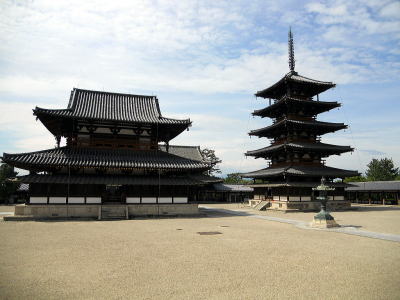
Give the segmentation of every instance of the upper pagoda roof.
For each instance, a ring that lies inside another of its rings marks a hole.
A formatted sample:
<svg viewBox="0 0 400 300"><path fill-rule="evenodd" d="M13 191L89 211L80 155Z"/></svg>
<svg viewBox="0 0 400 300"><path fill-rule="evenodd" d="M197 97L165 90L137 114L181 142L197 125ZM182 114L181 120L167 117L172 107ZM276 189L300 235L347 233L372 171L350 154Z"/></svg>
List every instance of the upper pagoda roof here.
<svg viewBox="0 0 400 300"><path fill-rule="evenodd" d="M311 176L319 177L323 176L331 178L337 178L357 176L360 174L357 171L340 169L331 167L323 166L287 166L285 167L274 167L267 168L252 172L246 173L241 174L242 177L249 178L268 178L273 177L290 175L295 176L300 176L304 177Z"/></svg>
<svg viewBox="0 0 400 300"><path fill-rule="evenodd" d="M312 151L316 151L324 153L328 155L333 154L338 154L351 151L354 149L349 146L343 146L328 144L317 142L318 143L312 142L288 142L284 143L270 146L255 150L249 151L244 155L248 156L261 157L270 155L272 153L287 149L297 150Z"/></svg>
<svg viewBox="0 0 400 300"><path fill-rule="evenodd" d="M154 169L175 170L205 170L211 167L210 163L204 161L199 151L199 147L194 147L186 146L184 153L179 147L170 146L169 153L165 151L155 151L112 149L86 148L79 148L63 147L28 153L11 154L3 153L2 161L19 168L31 170L46 170L57 167L76 167L99 168L116 168L139 169L145 169L150 170Z"/></svg>
<svg viewBox="0 0 400 300"><path fill-rule="evenodd" d="M305 77L300 75L294 71L290 71L280 80L271 86L263 90L259 91L255 94L258 97L266 98L279 99L286 95L290 87L290 89L292 94L297 94L306 97L312 97L329 89L335 86L335 84L331 82L320 81Z"/></svg>
<svg viewBox="0 0 400 300"><path fill-rule="evenodd" d="M291 106L296 107L298 111L303 110L305 115L316 115L323 112L328 111L341 105L337 102L316 101L309 99L306 100L288 96L284 96L282 99L277 101L273 104L262 109L256 110L251 114L255 116L275 118L281 116L283 111L284 112L288 111L290 105Z"/></svg>
<svg viewBox="0 0 400 300"><path fill-rule="evenodd" d="M122 122L170 124L181 124L190 125L190 119L182 120L168 118L162 117L157 96L150 96L116 93L87 90L74 88L71 92L70 99L67 109L48 109L37 107L33 110L36 116L46 115L58 117L97 120L105 121Z"/></svg>
<svg viewBox="0 0 400 300"><path fill-rule="evenodd" d="M285 118L278 122L266 127L250 131L249 135L272 138L288 129L307 130L312 130L315 134L319 135L347 128L347 126L343 123L337 123L314 121L316 120L310 121L299 120L287 119Z"/></svg>

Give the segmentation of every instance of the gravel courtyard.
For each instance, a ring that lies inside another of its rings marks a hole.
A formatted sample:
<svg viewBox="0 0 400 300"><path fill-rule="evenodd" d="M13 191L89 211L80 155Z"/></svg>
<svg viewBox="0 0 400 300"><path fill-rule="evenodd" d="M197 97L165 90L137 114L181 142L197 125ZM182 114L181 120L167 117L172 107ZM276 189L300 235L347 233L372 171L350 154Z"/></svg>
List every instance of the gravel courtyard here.
<svg viewBox="0 0 400 300"><path fill-rule="evenodd" d="M206 215L198 218L140 219L117 221L96 221L0 222L0 232L2 240L0 247L0 299L122 299L300 299L400 299L400 243L330 232L300 229L292 225L241 216L212 213ZM334 213L335 217L375 231L398 234L400 226L400 209L370 210L366 209L352 212ZM284 214L272 212L261 213L291 218L308 218L307 214L296 213ZM234 205L227 206L207 205L207 206L244 209ZM222 234L201 235L197 232L218 232ZM6 212L9 207L0 207L0 211Z"/></svg>

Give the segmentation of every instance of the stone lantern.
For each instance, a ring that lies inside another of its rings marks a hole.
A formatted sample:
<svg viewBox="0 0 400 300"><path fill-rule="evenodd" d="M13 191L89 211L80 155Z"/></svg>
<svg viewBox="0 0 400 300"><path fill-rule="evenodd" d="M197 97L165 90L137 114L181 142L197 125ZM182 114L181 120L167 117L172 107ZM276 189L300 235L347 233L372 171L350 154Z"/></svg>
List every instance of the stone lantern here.
<svg viewBox="0 0 400 300"><path fill-rule="evenodd" d="M337 224L334 219L326 209L326 207L328 199L328 191L331 191L335 189L326 185L325 184L325 179L323 176L321 179L321 184L315 188L313 188L313 190L318 191L319 195L316 199L320 201L321 203L321 208L320 212L316 215L315 214L314 219L311 225L312 227L323 228L339 227L340 225Z"/></svg>

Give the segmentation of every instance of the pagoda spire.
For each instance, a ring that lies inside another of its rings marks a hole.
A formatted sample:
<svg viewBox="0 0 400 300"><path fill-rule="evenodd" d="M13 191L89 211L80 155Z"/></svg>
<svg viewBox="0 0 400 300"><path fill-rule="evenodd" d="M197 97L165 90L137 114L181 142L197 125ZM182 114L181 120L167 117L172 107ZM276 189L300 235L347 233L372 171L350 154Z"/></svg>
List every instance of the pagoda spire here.
<svg viewBox="0 0 400 300"><path fill-rule="evenodd" d="M293 37L291 30L291 26L289 29L288 40L288 47L289 61L289 65L290 71L294 72L295 66L294 52Z"/></svg>

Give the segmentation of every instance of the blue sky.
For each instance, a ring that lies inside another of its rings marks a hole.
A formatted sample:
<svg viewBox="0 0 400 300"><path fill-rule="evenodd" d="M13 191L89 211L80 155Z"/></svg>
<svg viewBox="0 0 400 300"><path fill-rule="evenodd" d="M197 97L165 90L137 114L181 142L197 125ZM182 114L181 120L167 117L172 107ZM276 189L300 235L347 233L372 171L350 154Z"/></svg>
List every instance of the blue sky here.
<svg viewBox="0 0 400 300"><path fill-rule="evenodd" d="M321 95L320 99L342 102L343 107L320 115L319 120L347 123L350 129L323 136L324 142L351 146L357 148L353 153L328 158L328 165L362 171L372 158L390 157L400 166L400 100L400 2L388 0L339 1L250 1L201 1L76 1L72 0L6 1L0 3L0 120L0 153L26 152L54 147L54 138L32 115L32 110L36 105L48 108L66 108L70 90L74 87L119 92L158 95L164 116L193 119L193 126L174 140L174 144L197 145L214 149L222 161L221 167L224 173L253 170L265 167L265 161L244 157L243 152L269 145L268 140L248 137L247 131L271 124L269 120L251 117L250 112L266 105L266 101L254 98L253 94L277 81L288 71L287 56L287 29L292 26L295 42L296 71L305 76L337 83L337 87Z"/></svg>

